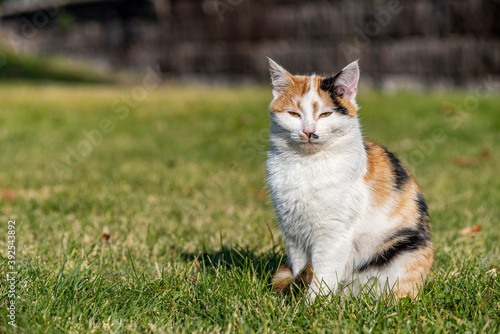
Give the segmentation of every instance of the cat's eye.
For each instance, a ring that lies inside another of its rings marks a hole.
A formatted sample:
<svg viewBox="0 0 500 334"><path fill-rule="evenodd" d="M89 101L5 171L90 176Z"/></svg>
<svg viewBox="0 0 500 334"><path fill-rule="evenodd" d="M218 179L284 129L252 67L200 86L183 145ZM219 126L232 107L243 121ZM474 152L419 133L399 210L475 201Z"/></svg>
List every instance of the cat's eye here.
<svg viewBox="0 0 500 334"><path fill-rule="evenodd" d="M293 117L298 118L299 118L301 117L299 113L289 111L288 113Z"/></svg>
<svg viewBox="0 0 500 334"><path fill-rule="evenodd" d="M320 114L320 116L318 117L322 118L330 116L332 113L333 112L328 112Z"/></svg>

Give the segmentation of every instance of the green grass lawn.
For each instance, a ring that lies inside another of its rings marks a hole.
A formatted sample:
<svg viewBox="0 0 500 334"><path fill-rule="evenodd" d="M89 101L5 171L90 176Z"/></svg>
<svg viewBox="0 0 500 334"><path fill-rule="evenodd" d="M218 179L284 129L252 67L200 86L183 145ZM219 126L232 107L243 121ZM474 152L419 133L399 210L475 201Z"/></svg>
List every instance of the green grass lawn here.
<svg viewBox="0 0 500 334"><path fill-rule="evenodd" d="M358 98L365 137L388 147L410 166L428 201L436 258L430 281L417 301L387 299L375 301L365 297L345 301L318 299L313 306L286 302L271 292L269 278L280 262L286 260L284 244L266 188L265 167L269 122L266 109L271 97L270 88L216 88L163 86L148 92L137 87L15 84L0 83L0 284L0 333L14 331L7 319L8 220L16 220L16 319L18 333L221 332L439 332L500 332L500 277L492 277L490 266L500 266L500 127L500 96L475 96L473 92L429 94L404 92L390 95L362 91ZM458 233L462 228L478 225L482 228L476 235Z"/></svg>

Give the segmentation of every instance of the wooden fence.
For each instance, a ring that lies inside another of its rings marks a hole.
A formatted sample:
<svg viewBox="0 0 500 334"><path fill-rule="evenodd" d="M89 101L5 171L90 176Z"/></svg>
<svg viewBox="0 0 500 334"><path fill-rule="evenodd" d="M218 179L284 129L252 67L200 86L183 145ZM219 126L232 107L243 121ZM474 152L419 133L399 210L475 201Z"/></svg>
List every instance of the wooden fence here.
<svg viewBox="0 0 500 334"><path fill-rule="evenodd" d="M268 79L266 55L271 57L291 71L301 73L329 73L340 69L350 61L359 58L365 80L378 84L412 81L428 84L462 85L477 81L486 76L500 77L500 2L492 0L463 0L363 1L233 0L147 0L97 1L44 0L45 6L9 12L5 4L1 27L3 32L17 47L45 54L60 54L99 61L112 67L133 69L141 71L148 67L155 67L174 77L216 80L239 80L262 81Z"/></svg>

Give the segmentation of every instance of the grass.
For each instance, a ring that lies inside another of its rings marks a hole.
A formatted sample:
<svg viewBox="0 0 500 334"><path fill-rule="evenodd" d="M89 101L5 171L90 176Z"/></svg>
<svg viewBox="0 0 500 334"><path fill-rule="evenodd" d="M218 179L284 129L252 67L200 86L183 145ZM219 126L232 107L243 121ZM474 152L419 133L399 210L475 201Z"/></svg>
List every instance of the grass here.
<svg viewBox="0 0 500 334"><path fill-rule="evenodd" d="M0 241L0 332L40 333L93 332L97 333L230 332L426 332L500 332L500 278L491 276L490 266L500 266L499 192L500 136L499 96L478 97L466 92L432 94L402 92L392 95L363 91L358 98L365 136L394 150L412 169L429 203L436 259L430 281L417 301L387 299L376 301L363 297L342 302L334 296L331 301L318 299L313 307L285 302L270 291L269 278L287 253L265 186L265 164L268 128L266 109L271 96L269 88L212 88L163 86L139 96L137 87L0 84L0 214L2 234ZM8 219L16 219L17 274L16 329L7 324L7 225ZM475 235L458 233L463 228L480 224L482 230Z"/></svg>

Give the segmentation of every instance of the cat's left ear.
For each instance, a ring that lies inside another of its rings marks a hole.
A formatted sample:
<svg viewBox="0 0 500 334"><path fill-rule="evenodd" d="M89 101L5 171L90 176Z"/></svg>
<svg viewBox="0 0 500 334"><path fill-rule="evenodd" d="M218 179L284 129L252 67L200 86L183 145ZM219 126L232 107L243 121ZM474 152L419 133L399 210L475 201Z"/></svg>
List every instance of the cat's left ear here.
<svg viewBox="0 0 500 334"><path fill-rule="evenodd" d="M358 63L358 59L348 65L337 74L334 78L334 93L338 95L342 96L351 102L355 104L355 101L360 73Z"/></svg>
<svg viewBox="0 0 500 334"><path fill-rule="evenodd" d="M273 87L273 96L276 100L292 83L293 85L292 75L282 67L275 62L270 58L268 57L269 64L270 68L271 79Z"/></svg>

